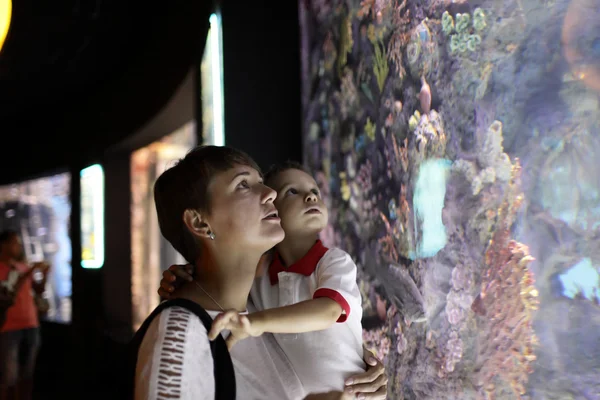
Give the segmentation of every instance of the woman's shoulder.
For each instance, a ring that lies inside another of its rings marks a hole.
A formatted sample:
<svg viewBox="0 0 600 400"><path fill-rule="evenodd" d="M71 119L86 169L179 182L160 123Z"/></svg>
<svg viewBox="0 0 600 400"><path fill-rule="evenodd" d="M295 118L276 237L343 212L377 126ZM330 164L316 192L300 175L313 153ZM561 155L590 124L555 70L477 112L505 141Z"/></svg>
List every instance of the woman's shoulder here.
<svg viewBox="0 0 600 400"><path fill-rule="evenodd" d="M208 340L206 327L198 316L193 312L184 307L174 306L164 309L161 313L156 316L149 326L143 341L151 340L176 340L179 344L183 341L203 339Z"/></svg>
<svg viewBox="0 0 600 400"><path fill-rule="evenodd" d="M144 336L138 352L138 359L136 371L136 399L152 398L158 389L164 390L169 389L169 393L183 399L194 393L214 393L214 379L203 379L204 376L213 377L213 359L206 328L199 317L191 311L182 307L173 306L164 310L154 318ZM199 375L198 371L204 372ZM185 390L189 392L184 395Z"/></svg>

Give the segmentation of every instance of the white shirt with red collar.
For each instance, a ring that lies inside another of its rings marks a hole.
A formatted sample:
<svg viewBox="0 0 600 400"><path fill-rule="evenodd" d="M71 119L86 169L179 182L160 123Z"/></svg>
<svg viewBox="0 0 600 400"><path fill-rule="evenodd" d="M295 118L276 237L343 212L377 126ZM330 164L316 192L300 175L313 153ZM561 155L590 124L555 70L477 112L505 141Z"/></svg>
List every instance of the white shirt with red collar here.
<svg viewBox="0 0 600 400"><path fill-rule="evenodd" d="M325 330L295 334L274 334L275 338L286 354L307 392L312 393L343 389L345 380L352 376L365 371L366 366L363 360L362 333L362 311L361 296L356 280L356 265L347 253L337 248L328 249L318 240L305 256L289 268L284 267L279 256L275 256L267 274L257 278L251 292L251 298L257 309L261 310L285 306L320 297L328 297L339 303L343 311L337 323Z"/></svg>

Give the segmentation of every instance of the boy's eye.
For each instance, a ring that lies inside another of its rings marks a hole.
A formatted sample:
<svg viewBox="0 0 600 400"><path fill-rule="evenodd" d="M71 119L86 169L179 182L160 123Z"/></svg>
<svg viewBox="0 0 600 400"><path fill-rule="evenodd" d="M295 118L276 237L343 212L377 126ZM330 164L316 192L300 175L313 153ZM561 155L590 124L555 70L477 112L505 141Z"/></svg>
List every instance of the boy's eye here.
<svg viewBox="0 0 600 400"><path fill-rule="evenodd" d="M286 191L286 195L291 195L289 194L294 195L298 193L297 189L291 188Z"/></svg>
<svg viewBox="0 0 600 400"><path fill-rule="evenodd" d="M239 188L248 188L250 187L247 180L242 180L238 185Z"/></svg>
<svg viewBox="0 0 600 400"><path fill-rule="evenodd" d="M311 192L317 196L318 198L320 195L319 190L315 189L314 188Z"/></svg>

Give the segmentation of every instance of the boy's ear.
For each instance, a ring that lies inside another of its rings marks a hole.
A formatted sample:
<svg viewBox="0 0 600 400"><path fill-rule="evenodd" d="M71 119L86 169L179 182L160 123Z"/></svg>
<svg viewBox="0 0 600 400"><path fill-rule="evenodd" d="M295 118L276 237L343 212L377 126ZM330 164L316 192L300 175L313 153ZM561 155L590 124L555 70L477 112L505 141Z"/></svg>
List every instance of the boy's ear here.
<svg viewBox="0 0 600 400"><path fill-rule="evenodd" d="M205 238L209 240L211 233L210 225L203 219L201 214L196 210L191 209L187 209L184 213L183 218L185 224L187 228L194 237L199 238Z"/></svg>

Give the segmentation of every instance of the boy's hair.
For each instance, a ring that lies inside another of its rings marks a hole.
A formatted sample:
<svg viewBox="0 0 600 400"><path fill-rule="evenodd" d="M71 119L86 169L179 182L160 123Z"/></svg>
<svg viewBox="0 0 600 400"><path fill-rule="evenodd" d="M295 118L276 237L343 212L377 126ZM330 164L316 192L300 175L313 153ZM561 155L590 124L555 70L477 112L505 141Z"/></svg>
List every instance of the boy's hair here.
<svg viewBox="0 0 600 400"><path fill-rule="evenodd" d="M311 175L304 167L303 165L299 163L294 161L289 160L283 163L272 165L264 176L264 181L265 185L269 186L273 179L274 180L276 176L283 172L288 170L293 169L299 170Z"/></svg>
<svg viewBox="0 0 600 400"><path fill-rule="evenodd" d="M209 186L214 176L219 173L239 165L247 166L255 169L260 172L259 168L252 158L243 152L229 147L205 146L198 146L181 159L172 167L163 172L157 180L154 186L154 197L160 230L163 235L179 253L183 255L188 262L194 263L200 255L200 247L185 225L183 218L185 210L194 209L203 212L210 212L210 199Z"/></svg>

